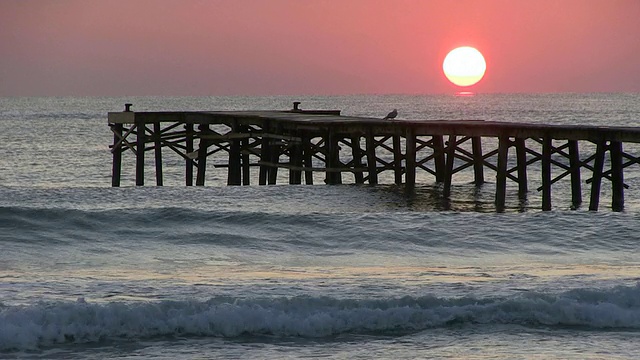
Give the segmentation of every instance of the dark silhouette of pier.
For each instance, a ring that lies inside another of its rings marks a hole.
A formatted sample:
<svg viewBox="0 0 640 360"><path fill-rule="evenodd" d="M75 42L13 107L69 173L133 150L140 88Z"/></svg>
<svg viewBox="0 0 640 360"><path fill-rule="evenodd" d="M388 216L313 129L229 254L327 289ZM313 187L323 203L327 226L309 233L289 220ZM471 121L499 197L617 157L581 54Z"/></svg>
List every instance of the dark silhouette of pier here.
<svg viewBox="0 0 640 360"><path fill-rule="evenodd" d="M169 149L184 159L186 186L197 185L205 185L207 158L214 154L225 154L226 164L216 164L215 168L227 168L227 185L251 185L250 167L259 167L258 184L276 184L278 171L288 171L289 184L313 184L315 172L325 173L324 182L328 184L341 184L345 176L352 176L355 183L377 184L381 172L392 172L395 183L410 189L416 186L416 172L423 171L432 175L435 181L442 184L442 194L446 199L450 194L454 175L466 169L473 172L474 183L479 186L485 182L485 169L495 172L495 204L498 211L504 211L507 180L517 184L519 197L526 197L528 190L527 167L540 166L542 184L537 190L542 192L542 210L551 210L552 185L565 177L570 179L572 207L578 207L582 202L582 185L590 185L589 210L598 210L603 179L611 182L611 206L614 211L622 211L624 207L624 168L640 162L640 158L623 151L623 143L640 143L640 128L530 124L468 120L393 120L378 118L342 116L339 110L301 110L299 102L295 102L293 109L285 111L212 111L132 112L128 103L123 112L109 112L108 123L114 135L111 151L113 155L112 187L120 186L123 153L135 155L135 185L145 185L145 153L153 151L155 159L155 185L163 186L163 168L162 149ZM588 156L581 155L580 147L596 148ZM509 151L515 151L515 157L509 158Z"/></svg>

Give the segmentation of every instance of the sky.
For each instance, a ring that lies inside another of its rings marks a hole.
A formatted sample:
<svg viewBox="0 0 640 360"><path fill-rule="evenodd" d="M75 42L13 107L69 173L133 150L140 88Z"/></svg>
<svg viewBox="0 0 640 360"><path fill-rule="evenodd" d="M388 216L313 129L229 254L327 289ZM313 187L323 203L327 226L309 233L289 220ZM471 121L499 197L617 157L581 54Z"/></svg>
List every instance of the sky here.
<svg viewBox="0 0 640 360"><path fill-rule="evenodd" d="M487 93L539 92L640 92L640 0L207 0L0 0L0 96L120 96L315 95L372 94L440 94L460 90L445 78L441 64L449 51L459 46L474 46L484 55L487 65L485 76L479 83L463 90Z"/></svg>

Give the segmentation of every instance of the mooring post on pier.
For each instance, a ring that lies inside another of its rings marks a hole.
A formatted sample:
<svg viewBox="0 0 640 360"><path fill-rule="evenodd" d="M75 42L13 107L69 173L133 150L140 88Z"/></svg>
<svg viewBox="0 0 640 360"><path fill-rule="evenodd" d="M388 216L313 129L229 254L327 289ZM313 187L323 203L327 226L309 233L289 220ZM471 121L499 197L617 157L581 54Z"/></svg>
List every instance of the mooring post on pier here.
<svg viewBox="0 0 640 360"><path fill-rule="evenodd" d="M206 161L208 149L208 141L205 137L209 132L209 124L200 124L199 127L200 137L199 141L197 169L196 186L205 186L206 166Z"/></svg>
<svg viewBox="0 0 640 360"><path fill-rule="evenodd" d="M146 128L144 121L136 119L135 123L136 129L136 186L144 186L144 158L146 138L145 134Z"/></svg>
<svg viewBox="0 0 640 360"><path fill-rule="evenodd" d="M507 165L508 161L508 150L510 146L510 141L508 136L501 135L503 136L499 136L498 153L496 183L495 205L498 212L503 212L505 208L506 194Z"/></svg>
<svg viewBox="0 0 640 360"><path fill-rule="evenodd" d="M186 123L185 126L185 150L186 154L185 159L185 186L193 186L193 174L194 162L192 156L194 149L194 128L193 123Z"/></svg>
<svg viewBox="0 0 640 360"><path fill-rule="evenodd" d="M579 156L579 148L577 140L568 140L569 151L569 155L570 175L571 182L572 204L573 208L577 208L582 202L581 179L580 168L582 164L581 164Z"/></svg>
<svg viewBox="0 0 640 360"><path fill-rule="evenodd" d="M154 122L154 130L153 134L154 140L155 165L156 181L156 186L163 186L163 180L162 157L162 153L161 130L161 126L160 122Z"/></svg>
<svg viewBox="0 0 640 360"><path fill-rule="evenodd" d="M443 193L443 198L449 198L451 191L452 179L454 166L456 146L457 146L457 140L456 135L450 135L448 141L447 147L446 162L445 176L444 180Z"/></svg>
<svg viewBox="0 0 640 360"><path fill-rule="evenodd" d="M594 162L591 189L589 211L597 211L599 206L599 200L601 184L603 173L604 160L606 148L606 141L602 140L598 142Z"/></svg>
<svg viewBox="0 0 640 360"><path fill-rule="evenodd" d="M111 150L113 155L112 170L112 187L120 187L121 171L122 156L123 128L123 124L117 123L112 125L112 130L114 133L114 137L113 146Z"/></svg>
<svg viewBox="0 0 640 360"><path fill-rule="evenodd" d="M405 185L407 189L411 189L415 187L416 175L416 138L415 131L412 127L408 127L406 131L405 140L406 151L405 152Z"/></svg>
<svg viewBox="0 0 640 360"><path fill-rule="evenodd" d="M624 186L623 175L622 152L622 143L618 141L611 141L609 146L611 165L612 200L612 211L622 211L624 208Z"/></svg>
<svg viewBox="0 0 640 360"><path fill-rule="evenodd" d="M376 147L375 138L371 130L369 130L366 135L366 152L367 158L368 176L369 184L378 184L377 162L376 151Z"/></svg>
<svg viewBox="0 0 640 360"><path fill-rule="evenodd" d="M521 199L525 198L528 191L527 166L526 152L525 139L519 137L515 139L516 154L517 160L518 188L518 192Z"/></svg>
<svg viewBox="0 0 640 360"><path fill-rule="evenodd" d="M474 170L474 181L475 185L481 185L485 183L483 170L484 166L484 160L482 152L482 146L481 137L477 136L471 137L472 143L473 164Z"/></svg>
<svg viewBox="0 0 640 360"><path fill-rule="evenodd" d="M546 135L543 139L542 160L542 211L551 211L551 162L552 142L552 138Z"/></svg>

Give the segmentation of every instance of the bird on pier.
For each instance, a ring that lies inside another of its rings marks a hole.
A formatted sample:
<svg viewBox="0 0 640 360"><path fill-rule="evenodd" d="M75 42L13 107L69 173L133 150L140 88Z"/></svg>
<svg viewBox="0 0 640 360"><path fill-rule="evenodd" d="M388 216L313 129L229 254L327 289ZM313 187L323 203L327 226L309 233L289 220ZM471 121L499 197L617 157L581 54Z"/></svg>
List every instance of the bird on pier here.
<svg viewBox="0 0 640 360"><path fill-rule="evenodd" d="M384 117L383 120L389 120L394 119L396 118L398 114L397 109L394 109Z"/></svg>

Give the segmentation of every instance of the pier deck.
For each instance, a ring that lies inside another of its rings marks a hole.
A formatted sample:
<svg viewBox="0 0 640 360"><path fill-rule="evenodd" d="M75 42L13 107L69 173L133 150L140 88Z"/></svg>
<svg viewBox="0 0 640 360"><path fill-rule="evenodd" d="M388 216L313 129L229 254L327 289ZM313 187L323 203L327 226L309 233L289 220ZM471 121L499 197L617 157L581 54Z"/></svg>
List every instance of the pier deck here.
<svg viewBox="0 0 640 360"><path fill-rule="evenodd" d="M435 181L441 183L444 198L450 195L453 175L468 168L473 170L474 184L485 183L484 172L488 169L495 172L496 186L495 203L498 211L504 210L507 180L517 183L519 196L525 198L528 191L527 167L539 164L542 184L537 190L542 192L542 210L551 210L551 185L566 177L571 180L572 206L577 207L582 203L582 184L590 185L589 210L598 210L602 180L611 181L612 210L621 211L624 207L624 168L640 162L640 157L623 151L623 143L640 143L640 128L530 124L473 120L385 120L377 118L342 116L339 110L300 110L295 102L294 109L287 111L212 111L144 112L123 111L108 113L108 123L114 135L111 151L113 155L112 186L120 186L122 155L130 151L136 158L135 185L145 185L145 152L154 151L156 185L163 186L162 149L167 147L185 160L185 185L192 186L195 174L195 185L204 185L208 158L214 154L225 154L226 164L216 164L216 168L227 167L227 185L251 185L250 167L259 167L258 184L276 184L278 169L289 171L289 184L313 184L314 172L324 172L326 184L341 184L344 176L351 175L355 183L377 184L381 172L393 172L394 182L410 189L416 185L416 171L424 171L432 175ZM584 169L588 172L586 180L581 177ZM515 149L515 156L508 156L511 148Z"/></svg>

